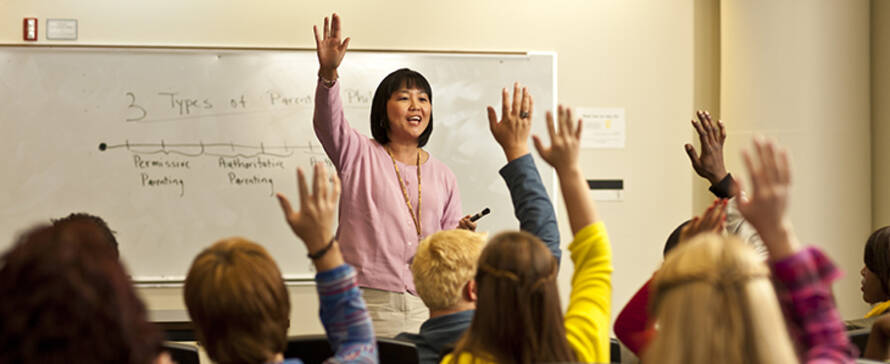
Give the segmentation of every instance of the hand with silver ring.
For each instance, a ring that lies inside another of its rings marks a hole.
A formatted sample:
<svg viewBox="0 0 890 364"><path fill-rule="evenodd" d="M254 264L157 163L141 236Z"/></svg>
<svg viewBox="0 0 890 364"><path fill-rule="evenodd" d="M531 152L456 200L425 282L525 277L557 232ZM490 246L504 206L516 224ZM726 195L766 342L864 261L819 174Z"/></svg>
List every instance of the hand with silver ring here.
<svg viewBox="0 0 890 364"><path fill-rule="evenodd" d="M505 153L508 161L511 161L530 153L528 142L531 129L531 121L530 116L533 112L534 103L531 95L526 87L521 87L520 83L514 83L512 97L506 88L502 90L502 110L500 122L493 106L487 107L490 129L492 134Z"/></svg>

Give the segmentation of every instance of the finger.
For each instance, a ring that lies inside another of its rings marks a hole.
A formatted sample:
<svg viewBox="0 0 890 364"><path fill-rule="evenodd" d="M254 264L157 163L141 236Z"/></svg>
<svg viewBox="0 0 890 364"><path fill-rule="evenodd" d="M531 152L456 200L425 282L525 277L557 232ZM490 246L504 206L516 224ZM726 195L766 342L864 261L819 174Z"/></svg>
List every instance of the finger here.
<svg viewBox="0 0 890 364"><path fill-rule="evenodd" d="M711 119L711 115L708 111L704 111L705 117L705 121L707 125L708 135L710 143L716 144L720 142L719 137L720 132L718 128L716 123Z"/></svg>
<svg viewBox="0 0 890 364"><path fill-rule="evenodd" d="M766 158L764 162L766 171L768 172L767 176L771 182L775 183L780 181L780 175L777 158L776 147L775 142L771 140L766 142L764 146L764 151Z"/></svg>
<svg viewBox="0 0 890 364"><path fill-rule="evenodd" d="M529 101L528 108L528 113L530 117L529 118L529 122L531 119L531 117L534 113L534 102L531 93L529 93L528 96Z"/></svg>
<svg viewBox="0 0 890 364"><path fill-rule="evenodd" d="M780 148L778 152L778 161L777 165L779 172L779 180L782 184L787 185L791 185L791 174L790 159L788 151L784 148Z"/></svg>
<svg viewBox="0 0 890 364"><path fill-rule="evenodd" d="M522 94L520 110L525 112L528 113L530 119L531 114L530 109L530 96L528 92L528 88L523 86L522 90Z"/></svg>
<svg viewBox="0 0 890 364"><path fill-rule="evenodd" d="M315 181L317 185L316 188L318 192L316 195L316 200L320 202L323 201L327 201L328 195L328 182L327 173L322 163L315 163L314 169Z"/></svg>
<svg viewBox="0 0 890 364"><path fill-rule="evenodd" d="M707 134L700 122L695 122L697 121L693 120L691 122L694 128L695 128L700 140L701 145L704 146L707 144Z"/></svg>
<svg viewBox="0 0 890 364"><path fill-rule="evenodd" d="M507 88L503 88L502 91L502 118L507 118L507 117L510 113L509 94Z"/></svg>
<svg viewBox="0 0 890 364"><path fill-rule="evenodd" d="M307 185L304 173L301 167L297 169L298 190L299 192L301 209L306 206L307 206L308 202L309 194Z"/></svg>
<svg viewBox="0 0 890 364"><path fill-rule="evenodd" d="M754 139L755 150L757 154L758 161L757 162L757 168L759 168L758 172L760 176L759 182L768 182L771 178L768 162L768 157L764 138L761 136L759 136Z"/></svg>
<svg viewBox="0 0 890 364"><path fill-rule="evenodd" d="M467 229L473 231L475 231L477 227L477 223L471 221L467 221Z"/></svg>
<svg viewBox="0 0 890 364"><path fill-rule="evenodd" d="M723 231L724 225L726 218L726 212L728 204L728 200L722 199L718 206L717 216L716 214L717 222L715 228L715 232L719 233Z"/></svg>
<svg viewBox="0 0 890 364"><path fill-rule="evenodd" d="M333 173L331 178L332 182L332 191L329 197L332 204L336 204L339 198L341 191L341 181L337 173Z"/></svg>
<svg viewBox="0 0 890 364"><path fill-rule="evenodd" d="M513 90L512 109L512 113L511 113L514 117L518 117L521 111L522 111L521 106L521 91L519 83L515 81Z"/></svg>
<svg viewBox="0 0 890 364"><path fill-rule="evenodd" d="M293 212L292 206L291 205L289 201L283 194L277 192L276 196L278 200L283 212L285 216L285 218L289 217Z"/></svg>
<svg viewBox="0 0 890 364"><path fill-rule="evenodd" d="M487 111L490 129L493 133L496 128L498 123L496 112L492 106L488 106Z"/></svg>
<svg viewBox="0 0 890 364"><path fill-rule="evenodd" d="M714 133L715 133L714 128L710 120L709 114L705 111L702 111L700 121L702 125L705 132L705 138L708 143L712 142Z"/></svg>
<svg viewBox="0 0 890 364"><path fill-rule="evenodd" d="M719 129L719 135L720 133L719 141L721 144L725 141L727 134L726 136L726 131L724 123L720 120L717 121L717 122Z"/></svg>
<svg viewBox="0 0 890 364"><path fill-rule="evenodd" d="M565 118L561 120L562 122L560 125L560 130L564 136L574 135L574 125L572 125L573 119L572 109L570 107L566 107Z"/></svg>
<svg viewBox="0 0 890 364"><path fill-rule="evenodd" d="M692 145L687 143L685 146L685 150L692 164L693 168L697 170L698 169L700 165L700 161L696 150L695 149Z"/></svg>
<svg viewBox="0 0 890 364"><path fill-rule="evenodd" d="M709 217L708 230L713 232L719 224L720 219L722 219L723 211L724 213L725 208L723 204L720 200L716 200Z"/></svg>
<svg viewBox="0 0 890 364"><path fill-rule="evenodd" d="M535 135L532 136L532 137L534 145L540 156L546 160L548 151L546 150L541 141L539 136Z"/></svg>
<svg viewBox="0 0 890 364"><path fill-rule="evenodd" d="M340 52L345 52L343 51L347 50L349 43L351 39L350 37L347 37L340 46Z"/></svg>
<svg viewBox="0 0 890 364"><path fill-rule="evenodd" d="M556 135L556 131L554 126L554 122L552 112L548 111L546 114L546 122L549 135L552 141L553 139ZM562 113L561 104L558 108L558 113Z"/></svg>
<svg viewBox="0 0 890 364"><path fill-rule="evenodd" d="M332 16L332 25L331 34L333 38L338 39L340 38L341 30L340 19L339 17L335 12Z"/></svg>
<svg viewBox="0 0 890 364"><path fill-rule="evenodd" d="M582 134L582 130L583 122L581 118L579 118L577 123L577 127L575 128L575 132L574 136L576 140L580 140Z"/></svg>
<svg viewBox="0 0 890 364"><path fill-rule="evenodd" d="M751 183L753 188L752 193L756 193L759 187L761 186L760 179L761 178L759 170L756 169L753 162L749 151L745 150L743 153L743 160L746 168L748 172Z"/></svg>
<svg viewBox="0 0 890 364"><path fill-rule="evenodd" d="M316 163L313 167L313 177L312 196L308 196L315 204L319 199L320 191L323 187L323 180L320 175L319 168L320 164Z"/></svg>
<svg viewBox="0 0 890 364"><path fill-rule="evenodd" d="M315 38L316 43L316 47L318 48L322 40L322 39L320 36L316 25L313 25L313 30Z"/></svg>
<svg viewBox="0 0 890 364"><path fill-rule="evenodd" d="M330 37L330 33L329 18L327 17L324 18L323 35L323 39L326 39Z"/></svg>

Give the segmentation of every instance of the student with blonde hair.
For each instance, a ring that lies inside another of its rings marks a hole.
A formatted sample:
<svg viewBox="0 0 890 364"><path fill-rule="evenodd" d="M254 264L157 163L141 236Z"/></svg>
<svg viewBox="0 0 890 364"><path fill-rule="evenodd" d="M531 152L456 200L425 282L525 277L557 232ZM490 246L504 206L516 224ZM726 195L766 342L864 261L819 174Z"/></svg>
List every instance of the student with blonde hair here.
<svg viewBox="0 0 890 364"><path fill-rule="evenodd" d="M751 176L753 188L751 196L738 200L738 207L742 215L758 232L769 253L768 267L752 248L737 238L705 233L693 238L672 251L653 280L650 307L659 332L644 351L643 361L648 363L687 364L712 363L843 363L852 362L853 354L838 312L831 297L829 282L839 273L827 257L816 247L802 248L791 226L787 211L791 177L787 151L758 139L754 142L758 163L746 152L743 159ZM790 336L780 306L785 308ZM802 352L796 353L794 342L798 343Z"/></svg>
<svg viewBox="0 0 890 364"><path fill-rule="evenodd" d="M475 278L478 297L476 313L469 328L452 353L443 358L442 363L472 363L609 362L609 313L611 293L611 249L605 228L596 211L578 161L581 130L580 119L575 127L571 111L560 106L558 110L559 130L555 128L552 114L547 113L547 123L552 145L545 148L538 137L534 137L535 146L544 160L556 169L568 213L570 225L575 237L569 248L575 268L567 314L562 313L556 281L558 266L557 260L539 238L526 232L503 232L492 238L481 254Z"/></svg>
<svg viewBox="0 0 890 364"><path fill-rule="evenodd" d="M290 301L281 273L276 263L262 246L242 238L229 238L216 243L199 254L194 260L186 278L184 290L185 302L199 341L206 349L209 357L216 363L231 364L301 363L298 358L285 360L283 356L289 324ZM311 194L302 171L298 169L298 181L300 196L300 210L295 212L286 197L278 193L279 203L292 230L304 243L317 271L315 279L320 301L320 316L335 355L328 361L339 363L377 363L378 359L375 340L370 318L358 288L355 270L344 262L332 229L340 190L340 180L333 175L333 187L329 189L327 176L321 165L317 163L314 167L314 188Z"/></svg>
<svg viewBox="0 0 890 364"><path fill-rule="evenodd" d="M421 363L438 363L443 352L451 348L471 323L476 307L476 286L474 278L478 259L486 240L485 235L463 230L456 229L437 232L421 242L411 264L411 269L418 294L430 311L430 319L423 323L418 334L402 333L395 338L415 342ZM499 172L506 182L513 202L515 214L520 223L520 229L531 233L540 238L558 261L560 256L558 227L553 207L528 147L533 109L532 97L528 90L515 82L511 101L510 92L506 89L502 90L502 115L499 121L493 108L489 107L489 129L504 152L507 163Z"/></svg>

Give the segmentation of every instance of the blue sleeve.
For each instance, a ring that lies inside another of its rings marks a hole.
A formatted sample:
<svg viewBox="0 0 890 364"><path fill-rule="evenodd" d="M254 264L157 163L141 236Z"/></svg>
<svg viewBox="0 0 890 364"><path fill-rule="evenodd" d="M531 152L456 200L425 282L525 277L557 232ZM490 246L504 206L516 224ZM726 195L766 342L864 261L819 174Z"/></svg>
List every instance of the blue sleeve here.
<svg viewBox="0 0 890 364"><path fill-rule="evenodd" d="M527 154L510 162L499 171L509 188L516 216L520 223L520 229L536 236L544 242L559 262L561 257L560 240L557 221L554 209L535 164L531 154Z"/></svg>
<svg viewBox="0 0 890 364"><path fill-rule="evenodd" d="M327 359L326 363L379 363L376 341L370 317L358 287L355 270L346 263L336 268L316 274L316 282L320 303L320 316L331 346L335 353L334 357Z"/></svg>

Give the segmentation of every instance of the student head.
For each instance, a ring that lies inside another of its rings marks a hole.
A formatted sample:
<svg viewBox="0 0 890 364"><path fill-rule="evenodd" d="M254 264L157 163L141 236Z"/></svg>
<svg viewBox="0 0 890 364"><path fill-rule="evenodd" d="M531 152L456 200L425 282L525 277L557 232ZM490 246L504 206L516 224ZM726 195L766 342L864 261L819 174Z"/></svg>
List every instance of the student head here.
<svg viewBox="0 0 890 364"><path fill-rule="evenodd" d="M405 68L394 71L386 76L377 87L372 102L370 116L371 133L376 141L382 145L386 145L395 137L411 137L417 139L418 147L423 147L428 141L433 129L432 104L432 96L431 86L424 76L417 72L409 69ZM419 116L420 120L416 121L411 118Z"/></svg>
<svg viewBox="0 0 890 364"><path fill-rule="evenodd" d="M275 262L261 245L236 237L220 241L205 249L194 259L185 281L184 298L191 319L195 326L197 339L205 348L209 356L214 362L222 364L243 363L267 363L284 351L286 344L286 335L289 324L290 301L283 278Z"/></svg>
<svg viewBox="0 0 890 364"><path fill-rule="evenodd" d="M753 249L736 237L723 237L717 234L708 233L698 235L678 246L668 255L662 267L653 279L650 311L660 330L643 355L643 362L698 364L705 363L788 363L797 361L773 287L769 278L769 270Z"/></svg>
<svg viewBox="0 0 890 364"><path fill-rule="evenodd" d="M72 213L63 218L51 220L54 226L62 226L68 224L79 222L83 222L93 224L99 229L104 236L104 239L113 250L116 257L119 256L119 252L118 243L114 235L114 233L103 219L97 216L82 212L78 213Z"/></svg>
<svg viewBox="0 0 890 364"><path fill-rule="evenodd" d="M502 232L492 238L482 252L475 278L478 296L477 307L472 323L464 336L458 341L455 351L456 358L464 351L483 356L491 355L495 362L515 363L574 361L574 353L567 341L556 281L558 266L552 254L538 238L527 232Z"/></svg>
<svg viewBox="0 0 890 364"><path fill-rule="evenodd" d="M663 252L663 256L665 257L678 245L683 228L691 222L691 220L686 220L678 226L672 231L667 240L664 247Z"/></svg>
<svg viewBox="0 0 890 364"><path fill-rule="evenodd" d="M869 304L873 304L888 300L890 300L890 226L885 226L873 232L869 237L866 244L864 252L864 266L860 272L862 276L861 285L863 300Z"/></svg>
<svg viewBox="0 0 890 364"><path fill-rule="evenodd" d="M485 235L461 229L439 231L429 236L420 243L411 265L411 270L416 288L419 296L431 312L449 310L466 310L475 308L476 294L474 276L476 272L477 262L485 242Z"/></svg>
<svg viewBox="0 0 890 364"><path fill-rule="evenodd" d="M148 321L145 307L138 297L126 272L112 250L108 248L107 234L94 224L85 222L72 222L61 226L42 226L27 232L0 260L0 340L0 363L119 363L148 364L156 358L161 349L162 336L159 330Z"/></svg>

